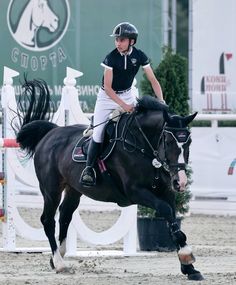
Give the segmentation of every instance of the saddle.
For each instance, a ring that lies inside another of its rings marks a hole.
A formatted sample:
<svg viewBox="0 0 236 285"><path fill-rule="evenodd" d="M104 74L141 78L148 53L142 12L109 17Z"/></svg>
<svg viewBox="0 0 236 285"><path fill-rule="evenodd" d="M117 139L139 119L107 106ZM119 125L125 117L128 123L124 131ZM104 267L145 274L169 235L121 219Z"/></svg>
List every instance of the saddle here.
<svg viewBox="0 0 236 285"><path fill-rule="evenodd" d="M113 150L117 141L116 139L118 135L118 128L120 120L123 115L122 113L116 120L115 120L111 118L106 124L105 128L104 137L102 145L102 150L100 155L99 156L99 160L100 162L105 160L109 157ZM72 156L73 161L81 163L82 162L86 162L87 158L88 148L90 141L92 137L92 133L93 125L91 124L83 133L83 135L78 141L75 146L73 151Z"/></svg>

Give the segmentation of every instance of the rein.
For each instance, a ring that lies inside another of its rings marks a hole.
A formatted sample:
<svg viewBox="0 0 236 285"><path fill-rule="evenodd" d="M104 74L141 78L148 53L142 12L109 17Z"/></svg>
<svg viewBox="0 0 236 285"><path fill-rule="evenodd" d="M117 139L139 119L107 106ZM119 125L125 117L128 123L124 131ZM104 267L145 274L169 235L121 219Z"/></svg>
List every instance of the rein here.
<svg viewBox="0 0 236 285"><path fill-rule="evenodd" d="M142 154L151 159L151 163L155 170L154 180L151 188L157 188L157 184L161 167L172 176L176 176L174 175L181 170L186 170L186 162L180 163L174 163L168 162L167 155L166 138L166 134L170 134L175 140L178 146L181 144L181 146L187 143L190 137L190 133L187 128L175 128L167 126L165 122L163 125L159 137L155 146L151 142L143 130L139 121L137 117L137 112L134 112L129 115L124 123L123 127L121 131L120 136L115 137L114 139L110 139L110 142L117 141L121 142L125 151L131 152L140 151ZM133 134L131 126L133 122L135 123L139 132L144 140L144 146L139 146L136 139L137 135ZM163 158L161 158L160 151L161 144L163 144ZM99 124L92 127L94 128L101 124L111 121L113 119L109 119ZM127 138L129 133L132 137L132 139ZM128 149L127 145L131 146L132 150ZM115 117L120 117L123 115L121 114Z"/></svg>
<svg viewBox="0 0 236 285"><path fill-rule="evenodd" d="M109 119L107 119L104 121L96 125L92 125L91 124L90 129L93 129L103 124L105 124L109 122L114 121L114 119L115 119L122 116L124 114L122 113L120 114L119 114Z"/></svg>
<svg viewBox="0 0 236 285"><path fill-rule="evenodd" d="M135 121L138 127L138 129L142 135L144 139L148 145L152 152L152 154L154 157L153 162L152 160L152 164L155 168L159 168L165 163L160 161L162 160L160 159L158 150L160 146L161 140L163 136L164 127L162 130L161 134L157 143L157 149L154 149L154 148L147 137L142 129L140 124L137 118L138 117L135 117Z"/></svg>
<svg viewBox="0 0 236 285"><path fill-rule="evenodd" d="M151 158L153 158L152 163L152 164L155 168L159 168L163 166L165 170L169 172L169 170L168 166L165 161L164 161L159 157L159 153L158 149L159 149L164 135L165 125L163 128L161 132L161 134L158 140L156 148L152 145L150 141L144 132L137 118L135 113L133 113L128 119L124 126L122 130L121 135L118 139L117 137L116 140L121 141L123 142L123 146L124 150L129 151L125 145L126 144L127 144L133 147L133 151L138 150L143 154ZM130 130L130 126L133 121L135 121L139 131L147 144L151 151L151 155L146 149L145 151L145 147L140 147L137 145L135 135L134 136ZM135 141L136 142L131 142L128 138L127 140L127 134L129 130L131 134L132 134Z"/></svg>

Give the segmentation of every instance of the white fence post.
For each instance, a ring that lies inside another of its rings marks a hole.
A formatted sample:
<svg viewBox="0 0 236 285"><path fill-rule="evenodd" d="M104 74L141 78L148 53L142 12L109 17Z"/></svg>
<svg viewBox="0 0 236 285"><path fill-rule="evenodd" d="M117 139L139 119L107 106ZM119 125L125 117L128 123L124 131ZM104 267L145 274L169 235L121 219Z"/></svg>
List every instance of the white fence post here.
<svg viewBox="0 0 236 285"><path fill-rule="evenodd" d="M15 242L16 236L16 231L14 223L14 218L12 204L13 206L15 198L14 195L14 182L15 178L13 173L10 168L9 163L7 163L10 154L9 154L7 149L5 149L3 155L3 167L4 179L6 183L3 184L2 190L4 194L3 197L3 204L5 212L5 220L3 223L3 246L4 250L9 251L14 250L16 246ZM14 94L13 81L12 77L18 76L19 73L9 68L4 67L3 80L3 84L1 100L3 112L3 117L2 115L3 123L3 137L12 137L12 131L9 123L11 119L8 111L7 113L7 108L15 107L14 104L15 101L13 100Z"/></svg>

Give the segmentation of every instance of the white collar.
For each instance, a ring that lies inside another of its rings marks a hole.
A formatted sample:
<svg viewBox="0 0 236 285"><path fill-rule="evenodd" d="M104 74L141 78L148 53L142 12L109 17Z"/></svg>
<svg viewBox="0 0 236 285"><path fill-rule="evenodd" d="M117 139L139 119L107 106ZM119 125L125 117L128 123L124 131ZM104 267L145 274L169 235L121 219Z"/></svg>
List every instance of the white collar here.
<svg viewBox="0 0 236 285"><path fill-rule="evenodd" d="M122 56L129 55L132 53L133 49L133 47L131 46L128 52L123 52L125 53L120 52L121 57Z"/></svg>

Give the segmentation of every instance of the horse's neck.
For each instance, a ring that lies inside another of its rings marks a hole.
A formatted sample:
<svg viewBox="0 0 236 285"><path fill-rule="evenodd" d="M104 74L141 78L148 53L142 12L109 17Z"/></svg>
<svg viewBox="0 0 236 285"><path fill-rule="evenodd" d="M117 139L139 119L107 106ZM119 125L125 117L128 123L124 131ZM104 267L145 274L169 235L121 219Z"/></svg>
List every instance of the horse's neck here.
<svg viewBox="0 0 236 285"><path fill-rule="evenodd" d="M139 116L137 118L140 125L143 129L151 130L151 129L156 132L158 130L161 132L164 122L163 115L161 111L147 111L147 112L142 115L142 114Z"/></svg>
<svg viewBox="0 0 236 285"><path fill-rule="evenodd" d="M32 20L33 2L34 1L30 1L23 12L17 28L15 34L16 39L21 42L27 45L34 45L35 35L37 27L33 24Z"/></svg>

